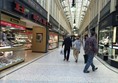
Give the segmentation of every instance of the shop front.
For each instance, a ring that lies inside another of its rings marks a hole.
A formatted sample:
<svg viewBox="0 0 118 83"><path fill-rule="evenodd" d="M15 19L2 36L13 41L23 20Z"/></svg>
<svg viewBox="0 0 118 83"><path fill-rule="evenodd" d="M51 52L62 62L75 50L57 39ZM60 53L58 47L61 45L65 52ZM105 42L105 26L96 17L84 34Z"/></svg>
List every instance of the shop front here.
<svg viewBox="0 0 118 83"><path fill-rule="evenodd" d="M49 48L50 50L58 47L58 33L53 32L49 31Z"/></svg>
<svg viewBox="0 0 118 83"><path fill-rule="evenodd" d="M47 12L43 9L42 9L40 5L33 0L28 0L26 3L26 0L1 0L1 3L5 3L0 6L0 65L0 71L4 69L12 66L24 61L25 59L25 49L29 49L33 51L34 52L47 52L48 50L47 44L48 42L48 28L52 26L49 25L51 24L47 22ZM42 11L40 12L39 13L39 8Z"/></svg>
<svg viewBox="0 0 118 83"><path fill-rule="evenodd" d="M9 67L17 64L24 61L25 59L24 44L26 42L25 39L26 41L25 36L25 29L26 23L22 21L21 21L18 19L11 16L7 15L3 13L1 13L0 18L1 16L0 24L1 28L0 29L0 65L1 63L0 67L0 71L5 69Z"/></svg>
<svg viewBox="0 0 118 83"><path fill-rule="evenodd" d="M49 41L48 49L50 50L58 47L59 45L59 24L50 14L50 20L49 21L52 25L51 26L53 27L49 28L49 38L48 43Z"/></svg>
<svg viewBox="0 0 118 83"><path fill-rule="evenodd" d="M107 17L100 21L99 28L99 55L97 55L103 59L103 60L107 62L111 65L117 68L118 68L118 11L113 11L115 12L110 13Z"/></svg>
<svg viewBox="0 0 118 83"><path fill-rule="evenodd" d="M5 34L7 38L3 37L2 39L3 41L3 38L7 39L11 42L7 43L9 42L4 43L5 41L4 42L2 41L1 45L3 46L7 46L8 44L12 46L14 46L23 45L27 47L25 48L29 47L26 45L30 42L31 44L31 40L29 35L28 37L28 32L29 32L26 27L26 22L24 22L19 19L12 16L6 14L2 12L1 15L1 22L0 20L1 26L1 34Z"/></svg>
<svg viewBox="0 0 118 83"><path fill-rule="evenodd" d="M59 46L62 46L62 44L64 40L64 31L62 26L60 24L59 33Z"/></svg>

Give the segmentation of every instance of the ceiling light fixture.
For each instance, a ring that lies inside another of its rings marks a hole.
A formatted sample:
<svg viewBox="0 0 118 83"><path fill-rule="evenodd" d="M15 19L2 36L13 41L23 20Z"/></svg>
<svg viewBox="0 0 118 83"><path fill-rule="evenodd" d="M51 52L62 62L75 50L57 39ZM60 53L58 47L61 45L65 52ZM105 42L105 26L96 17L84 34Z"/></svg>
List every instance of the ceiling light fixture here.
<svg viewBox="0 0 118 83"><path fill-rule="evenodd" d="M72 0L72 7L75 7L75 0Z"/></svg>

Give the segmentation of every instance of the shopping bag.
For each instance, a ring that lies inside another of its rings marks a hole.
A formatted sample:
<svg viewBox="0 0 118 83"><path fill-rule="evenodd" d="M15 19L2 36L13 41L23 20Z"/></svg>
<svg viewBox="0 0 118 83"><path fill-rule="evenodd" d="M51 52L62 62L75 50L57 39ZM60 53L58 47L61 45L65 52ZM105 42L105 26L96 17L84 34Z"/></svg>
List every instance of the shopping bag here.
<svg viewBox="0 0 118 83"><path fill-rule="evenodd" d="M60 53L62 55L64 55L64 48L61 48Z"/></svg>
<svg viewBox="0 0 118 83"><path fill-rule="evenodd" d="M88 57L88 55L86 54L82 55L84 56L84 63L87 63Z"/></svg>

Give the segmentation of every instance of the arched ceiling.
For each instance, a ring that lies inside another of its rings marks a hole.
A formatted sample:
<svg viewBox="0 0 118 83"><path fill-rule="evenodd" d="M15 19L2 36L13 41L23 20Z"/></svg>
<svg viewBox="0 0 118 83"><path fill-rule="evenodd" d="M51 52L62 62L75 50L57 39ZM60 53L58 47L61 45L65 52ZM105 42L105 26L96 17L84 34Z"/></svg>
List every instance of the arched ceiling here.
<svg viewBox="0 0 118 83"><path fill-rule="evenodd" d="M77 29L79 29L79 27L84 17L90 2L90 0L60 0L61 3L64 11L64 13L66 17L70 23L73 30L73 31Z"/></svg>

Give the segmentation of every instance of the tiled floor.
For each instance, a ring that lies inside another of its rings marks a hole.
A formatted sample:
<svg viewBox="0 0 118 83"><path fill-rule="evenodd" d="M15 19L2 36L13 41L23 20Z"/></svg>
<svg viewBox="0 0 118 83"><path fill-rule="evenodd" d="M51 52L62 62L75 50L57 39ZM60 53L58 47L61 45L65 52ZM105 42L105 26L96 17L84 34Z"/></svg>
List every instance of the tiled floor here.
<svg viewBox="0 0 118 83"><path fill-rule="evenodd" d="M2 71L0 71L0 75L5 73L5 74L15 69L17 69L17 67L24 65L24 64L29 62L30 61L31 61L39 57L41 57L45 54L43 53L35 53L30 50L26 50L25 53L25 61L21 63L11 67Z"/></svg>
<svg viewBox="0 0 118 83"><path fill-rule="evenodd" d="M84 64L83 57L83 51L81 48L81 52L80 54L78 63L75 63L72 54L72 50L71 53L70 58L70 62L63 61L63 55L60 55L59 49L57 49L43 57L20 69L4 77L0 80L0 83L118 83L118 74L112 71L106 67L96 59L94 59L94 62L95 64L98 68L98 70L94 72L91 71L91 67L89 70L90 70L90 73L87 74L83 73Z"/></svg>

